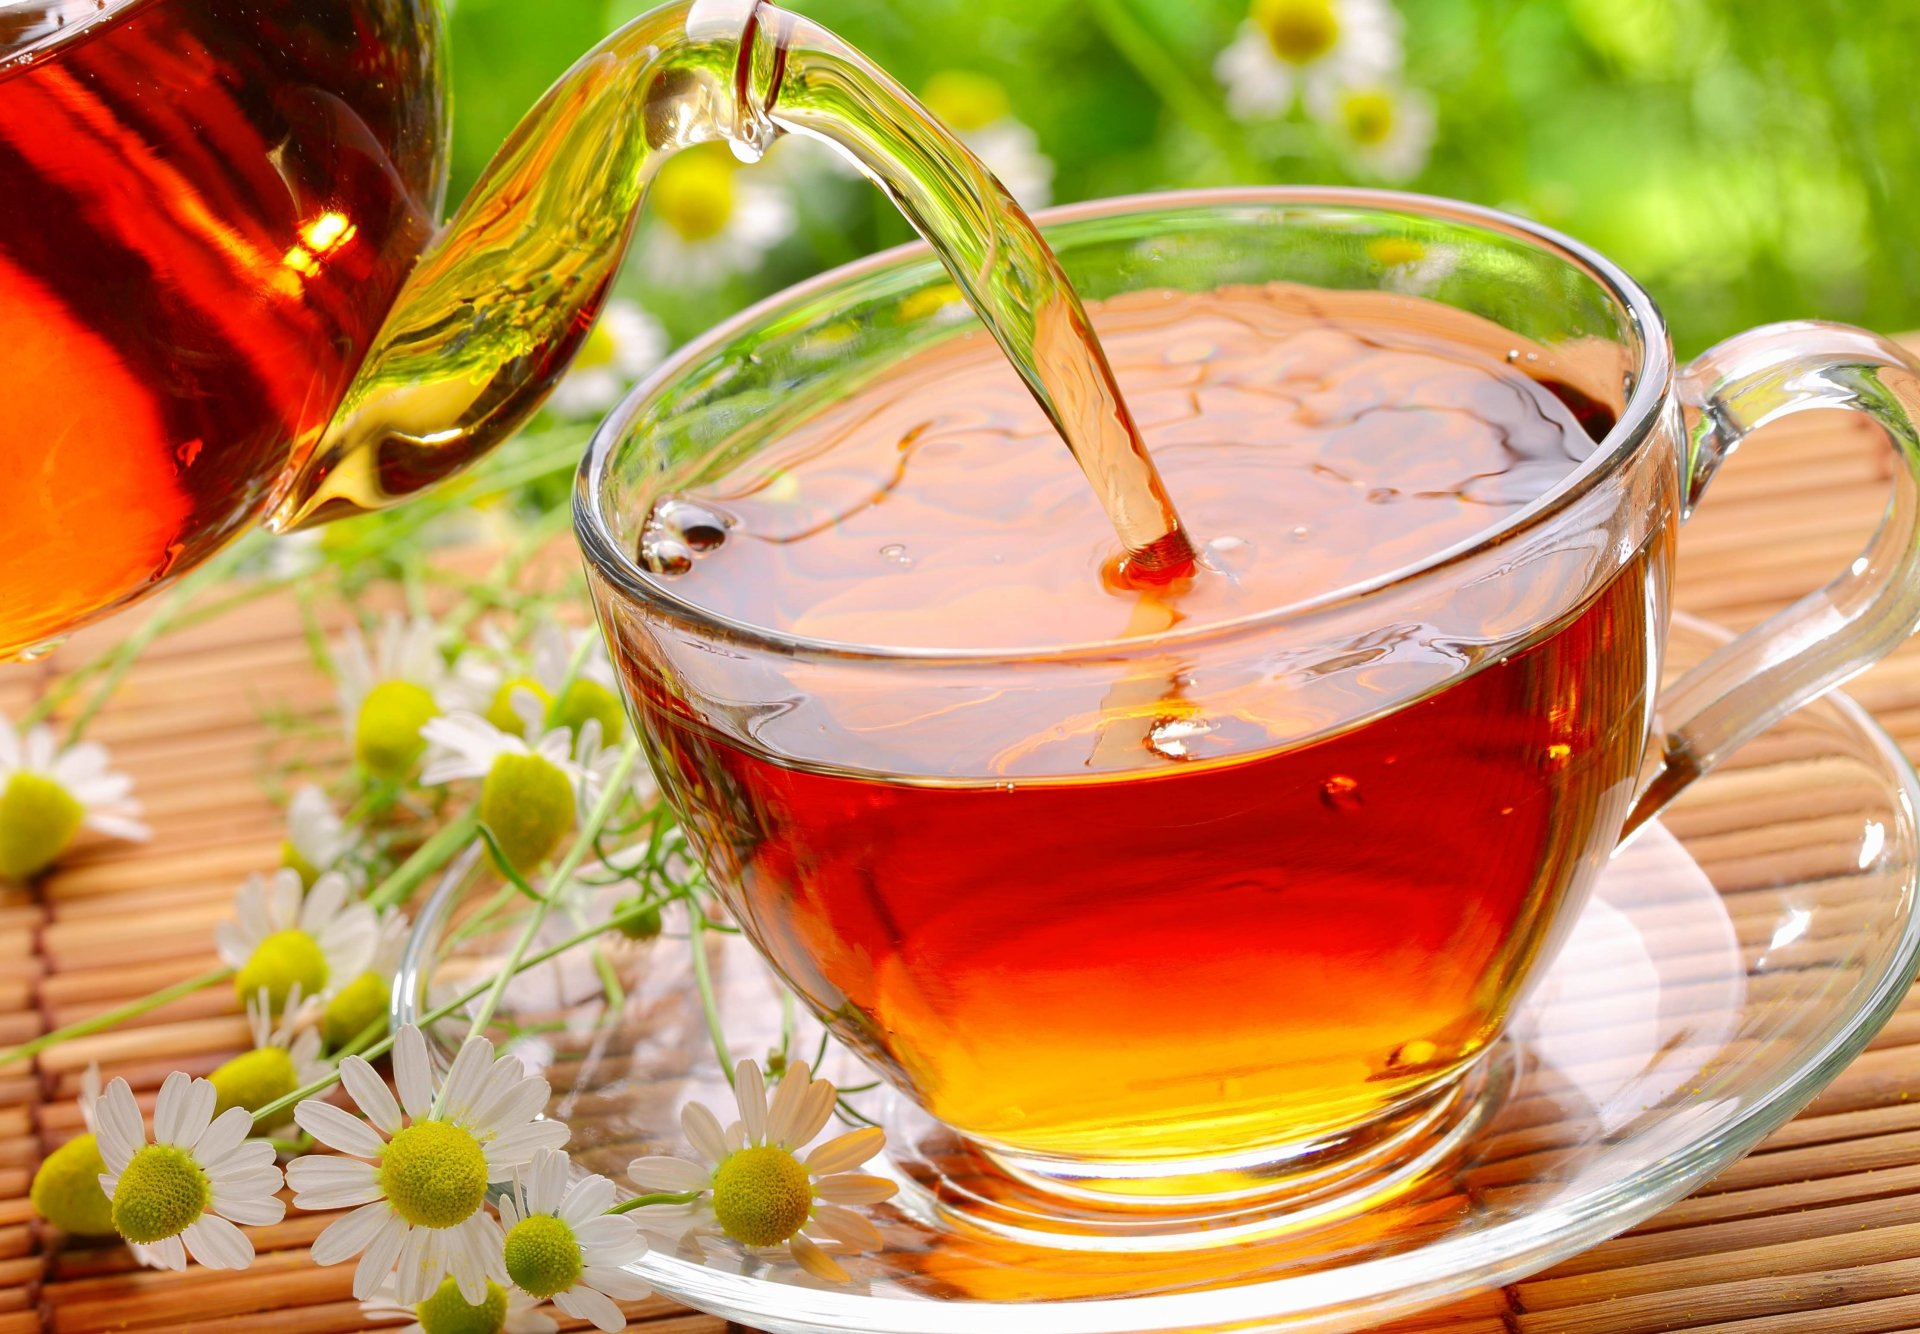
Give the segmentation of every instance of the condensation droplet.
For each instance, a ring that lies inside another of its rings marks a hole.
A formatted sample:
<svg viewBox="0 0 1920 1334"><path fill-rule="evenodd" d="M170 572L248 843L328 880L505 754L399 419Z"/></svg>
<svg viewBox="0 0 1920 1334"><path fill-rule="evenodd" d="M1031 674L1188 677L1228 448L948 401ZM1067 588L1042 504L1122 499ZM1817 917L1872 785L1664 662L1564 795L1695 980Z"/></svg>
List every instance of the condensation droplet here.
<svg viewBox="0 0 1920 1334"><path fill-rule="evenodd" d="M662 502L655 507L651 522L675 536L693 552L704 553L718 548L723 545L736 521L730 516L700 503L680 498L674 498Z"/></svg>
<svg viewBox="0 0 1920 1334"><path fill-rule="evenodd" d="M1521 354L1518 349L1509 349L1505 354L1505 361L1510 364L1515 363L1519 360Z"/></svg>
<svg viewBox="0 0 1920 1334"><path fill-rule="evenodd" d="M1321 788L1321 800L1329 809L1341 812L1358 811L1363 804L1358 780L1349 774L1334 774L1322 781Z"/></svg>
<svg viewBox="0 0 1920 1334"><path fill-rule="evenodd" d="M1149 750L1163 758L1175 761L1187 761L1195 758L1190 745L1215 731L1215 724L1196 717L1163 717L1155 720L1149 729L1144 743Z"/></svg>

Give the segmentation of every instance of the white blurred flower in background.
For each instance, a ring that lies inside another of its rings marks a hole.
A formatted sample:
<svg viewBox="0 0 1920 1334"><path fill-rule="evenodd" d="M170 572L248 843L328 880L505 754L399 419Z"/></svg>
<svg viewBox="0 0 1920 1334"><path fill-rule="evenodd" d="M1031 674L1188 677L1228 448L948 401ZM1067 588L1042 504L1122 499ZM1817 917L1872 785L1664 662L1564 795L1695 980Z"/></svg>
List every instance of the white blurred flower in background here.
<svg viewBox="0 0 1920 1334"><path fill-rule="evenodd" d="M592 417L608 411L638 380L660 362L668 349L668 337L658 322L633 301L615 297L606 304L593 327L577 351L566 374L554 388L547 403L551 410L568 417Z"/></svg>
<svg viewBox="0 0 1920 1334"><path fill-rule="evenodd" d="M1400 16L1389 0L1255 0L1234 41L1216 58L1215 75L1225 87L1228 110L1244 120L1285 115L1304 92L1310 99L1338 87L1372 83L1398 70L1402 60Z"/></svg>
<svg viewBox="0 0 1920 1334"><path fill-rule="evenodd" d="M756 180L723 144L704 144L678 151L661 166L650 185L643 208L644 228L639 257L644 273L654 281L675 286L711 284L733 273L752 268L795 229L795 208L783 188L763 176Z"/></svg>
<svg viewBox="0 0 1920 1334"><path fill-rule="evenodd" d="M1432 99L1418 90L1387 82L1315 90L1309 94L1309 107L1351 160L1367 172L1389 182L1401 182L1416 176L1425 165L1435 136L1435 115Z"/></svg>
<svg viewBox="0 0 1920 1334"><path fill-rule="evenodd" d="M989 76L972 71L946 70L929 79L922 94L922 102L978 156L1025 210L1039 209L1051 202L1054 162L1041 151L1035 131L1013 115L1005 88Z"/></svg>

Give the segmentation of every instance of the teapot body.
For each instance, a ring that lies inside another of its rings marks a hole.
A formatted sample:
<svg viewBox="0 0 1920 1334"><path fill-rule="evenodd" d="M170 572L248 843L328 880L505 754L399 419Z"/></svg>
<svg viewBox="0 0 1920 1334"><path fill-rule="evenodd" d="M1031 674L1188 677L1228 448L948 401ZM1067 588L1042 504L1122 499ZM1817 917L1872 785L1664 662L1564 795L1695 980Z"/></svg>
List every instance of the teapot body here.
<svg viewBox="0 0 1920 1334"><path fill-rule="evenodd" d="M409 271L434 234L446 181L447 114L438 0L131 0L106 8L48 0L0 18L0 427L0 660L25 653L181 574L262 516L293 460L329 422Z"/></svg>

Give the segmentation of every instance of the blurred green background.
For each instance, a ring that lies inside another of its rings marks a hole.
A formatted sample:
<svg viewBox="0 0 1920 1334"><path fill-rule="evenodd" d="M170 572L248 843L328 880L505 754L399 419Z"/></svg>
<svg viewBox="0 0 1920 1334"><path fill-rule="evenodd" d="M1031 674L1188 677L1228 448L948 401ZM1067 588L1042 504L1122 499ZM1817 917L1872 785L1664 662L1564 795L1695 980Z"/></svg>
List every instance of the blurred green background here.
<svg viewBox="0 0 1920 1334"><path fill-rule="evenodd" d="M1920 110L1913 64L1920 47L1920 4L1912 0L1403 0L1309 0L1289 19L1286 0L1067 0L791 0L791 7L830 25L918 92L961 70L958 92L1004 103L1052 165L1055 203L1148 189L1252 181L1396 184L1527 213L1600 248L1641 278L1664 307L1683 354L1752 323L1813 315L1894 330L1920 328ZM1321 10L1353 32L1384 12L1400 29L1388 82L1432 110L1431 146L1386 174L1308 98L1275 115L1236 115L1215 64L1249 20L1315 22ZM636 261L621 284L679 340L805 274L908 237L905 226L857 179L769 164L742 177L765 176L789 197L786 225L716 271L664 279ZM458 0L452 11L456 198L539 91L603 34L648 6L643 0Z"/></svg>

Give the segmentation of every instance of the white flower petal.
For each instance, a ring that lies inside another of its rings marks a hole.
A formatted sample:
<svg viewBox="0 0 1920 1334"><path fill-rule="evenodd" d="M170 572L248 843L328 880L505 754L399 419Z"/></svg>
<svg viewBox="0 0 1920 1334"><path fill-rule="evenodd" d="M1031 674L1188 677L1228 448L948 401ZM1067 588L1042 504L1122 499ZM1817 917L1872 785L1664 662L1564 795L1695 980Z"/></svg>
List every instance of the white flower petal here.
<svg viewBox="0 0 1920 1334"><path fill-rule="evenodd" d="M623 1269L597 1265L588 1265L583 1271L582 1280L587 1284L620 1301L636 1301L644 1299L652 1294L652 1289L644 1279Z"/></svg>
<svg viewBox="0 0 1920 1334"><path fill-rule="evenodd" d="M814 1183L814 1194L818 1199L837 1204L874 1204L892 1198L898 1188L896 1183L883 1177L849 1172L843 1172L822 1177Z"/></svg>
<svg viewBox="0 0 1920 1334"><path fill-rule="evenodd" d="M287 1166L287 1182L295 1190L294 1203L302 1209L315 1210L346 1207L382 1198L383 1193L375 1166L358 1160L312 1154L295 1160Z"/></svg>
<svg viewBox="0 0 1920 1334"><path fill-rule="evenodd" d="M612 1182L604 1176L593 1174L585 1177L571 1190L565 1192L557 1207L551 1210L578 1230L579 1226L601 1217L614 1202L615 1188ZM563 1154L558 1156L563 1164L567 1161Z"/></svg>
<svg viewBox="0 0 1920 1334"><path fill-rule="evenodd" d="M570 1129L564 1122L545 1120L518 1126L483 1144L483 1150L489 1171L489 1181L496 1182L508 1180L513 1169L527 1164L535 1152L544 1147L557 1148L565 1144L570 1136Z"/></svg>
<svg viewBox="0 0 1920 1334"><path fill-rule="evenodd" d="M95 1118L98 1123L96 1138L106 1165L116 1174L123 1172L134 1154L146 1144L144 1125L138 1105L125 1079L116 1077L96 1104Z"/></svg>
<svg viewBox="0 0 1920 1334"><path fill-rule="evenodd" d="M331 1223L314 1239L310 1253L314 1264L325 1266L341 1262L365 1250L395 1217L389 1203L382 1200L362 1205Z"/></svg>
<svg viewBox="0 0 1920 1334"><path fill-rule="evenodd" d="M798 1112L812 1082L809 1067L805 1061L796 1061L788 1070L777 1086L771 1099L766 1118L766 1132L770 1142L790 1146L798 1144L790 1136Z"/></svg>
<svg viewBox="0 0 1920 1334"><path fill-rule="evenodd" d="M268 1226L280 1223L285 1217L286 1203L273 1192L278 1187L262 1182L264 1189L254 1188L215 1187L212 1193L212 1212L234 1223L246 1226ZM276 1181L279 1176L277 1170L273 1175Z"/></svg>
<svg viewBox="0 0 1920 1334"><path fill-rule="evenodd" d="M565 1218L570 1217L561 1205L571 1204L574 1195L583 1194L587 1183L605 1178L589 1177L583 1183L583 1191L568 1192L567 1188L570 1166L567 1156L558 1150L544 1149L535 1153L529 1163L526 1202L529 1213L555 1213ZM606 1188L611 1192L611 1182Z"/></svg>
<svg viewBox="0 0 1920 1334"><path fill-rule="evenodd" d="M356 1297L371 1294L394 1268L403 1244L410 1232L407 1224L396 1215L389 1214L385 1222L366 1247L354 1275L353 1291Z"/></svg>
<svg viewBox="0 0 1920 1334"><path fill-rule="evenodd" d="M792 1119L791 1137L785 1141L788 1146L796 1150L808 1143L824 1128L836 1105L838 1094L834 1084L825 1080L814 1080Z"/></svg>
<svg viewBox="0 0 1920 1334"><path fill-rule="evenodd" d="M203 1265L212 1269L244 1269L252 1264L255 1249L244 1233L227 1220L211 1214L203 1214L185 1229L180 1236L190 1254Z"/></svg>
<svg viewBox="0 0 1920 1334"><path fill-rule="evenodd" d="M683 1131L692 1147L710 1164L717 1164L727 1153L723 1129L715 1116L704 1104L694 1101L686 1104L682 1109L681 1120Z"/></svg>
<svg viewBox="0 0 1920 1334"><path fill-rule="evenodd" d="M202 1163L202 1167L212 1182L216 1184L263 1171L275 1171L276 1149L266 1140L247 1140L223 1156L217 1164Z"/></svg>
<svg viewBox="0 0 1920 1334"><path fill-rule="evenodd" d="M757 1064L750 1059L741 1061L737 1067L735 1090L743 1128L748 1143L756 1145L765 1142L767 1103L763 1076Z"/></svg>
<svg viewBox="0 0 1920 1334"><path fill-rule="evenodd" d="M550 1085L543 1078L521 1076L514 1079L503 1092L475 1110L467 1123L476 1135L498 1134L513 1127L526 1124L545 1107L551 1095ZM513 1058L506 1058L517 1067L519 1063Z"/></svg>
<svg viewBox="0 0 1920 1334"><path fill-rule="evenodd" d="M176 1271L185 1270L186 1252L181 1237L177 1235L138 1249L144 1262L155 1268Z"/></svg>
<svg viewBox="0 0 1920 1334"><path fill-rule="evenodd" d="M677 1193L706 1190L713 1176L710 1170L681 1158L666 1156L651 1156L634 1159L628 1166L628 1174L635 1184L650 1192Z"/></svg>
<svg viewBox="0 0 1920 1334"><path fill-rule="evenodd" d="M401 1104L410 1118L418 1120L428 1115L433 1099L433 1082L424 1038L417 1027L405 1024L396 1037L393 1049L393 1067Z"/></svg>
<svg viewBox="0 0 1920 1334"><path fill-rule="evenodd" d="M863 1127L824 1142L805 1157L804 1162L811 1172L822 1175L843 1171L859 1166L870 1159L884 1147L885 1138L884 1131L877 1127Z"/></svg>
<svg viewBox="0 0 1920 1334"><path fill-rule="evenodd" d="M184 1117L189 1110L189 1091L193 1081L191 1076L176 1070L167 1075L157 1096L154 1115L154 1135L156 1143L184 1146L190 1145L198 1135L182 1138L180 1131Z"/></svg>
<svg viewBox="0 0 1920 1334"><path fill-rule="evenodd" d="M819 1233L860 1250L878 1250L884 1245L877 1229L869 1220L838 1205L823 1203L816 1205L806 1230Z"/></svg>
<svg viewBox="0 0 1920 1334"><path fill-rule="evenodd" d="M341 1060L339 1074L348 1094L371 1123L387 1137L401 1128L401 1113L392 1093L370 1064L360 1057L350 1055Z"/></svg>
<svg viewBox="0 0 1920 1334"><path fill-rule="evenodd" d="M348 1154L367 1159L379 1159L386 1146L385 1142L371 1126L341 1109L318 1099L311 1098L303 1101L295 1109L295 1122L300 1128L322 1144Z"/></svg>
<svg viewBox="0 0 1920 1334"><path fill-rule="evenodd" d="M609 1333L626 1329L626 1318L610 1298L586 1285L577 1284L572 1288L554 1297L553 1304L568 1316L587 1320L600 1330Z"/></svg>
<svg viewBox="0 0 1920 1334"><path fill-rule="evenodd" d="M434 1244L435 1231L420 1227L407 1227L394 1265L394 1287L397 1299L405 1305L414 1305L432 1293L447 1274L438 1247ZM362 1275L367 1267L368 1256L363 1256L355 1277L355 1294L359 1295ZM369 1290L378 1285L381 1276L375 1274L368 1284Z"/></svg>
<svg viewBox="0 0 1920 1334"><path fill-rule="evenodd" d="M231 1108L214 1118L193 1143L191 1151L196 1161L211 1174L220 1171L247 1140L253 1129L253 1118L244 1108Z"/></svg>
<svg viewBox="0 0 1920 1334"><path fill-rule="evenodd" d="M849 1275L837 1262L802 1233L794 1236L788 1243L789 1252L797 1263L807 1272L824 1281L838 1283L847 1281Z"/></svg>

